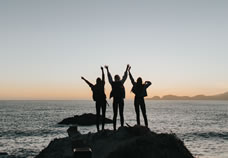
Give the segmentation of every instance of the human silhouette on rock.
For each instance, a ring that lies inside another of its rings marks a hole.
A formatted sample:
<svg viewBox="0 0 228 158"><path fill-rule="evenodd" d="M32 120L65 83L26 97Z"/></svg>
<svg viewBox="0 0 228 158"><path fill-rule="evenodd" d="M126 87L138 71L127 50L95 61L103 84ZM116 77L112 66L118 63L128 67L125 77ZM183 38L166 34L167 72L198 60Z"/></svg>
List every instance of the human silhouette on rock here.
<svg viewBox="0 0 228 158"><path fill-rule="evenodd" d="M145 83L144 84L141 77L138 77L136 83L130 71L131 67L129 67L128 72L129 70L129 75L131 82L133 86L131 91L135 94L134 103L135 111L136 113L137 125L140 125L140 107L142 112L145 124L145 126L148 126L148 122L146 112L146 108L144 98L145 97L147 96L147 93L146 89L152 84L150 81L145 81Z"/></svg>
<svg viewBox="0 0 228 158"><path fill-rule="evenodd" d="M95 101L96 109L96 121L97 131L99 131L99 127L100 113L101 108L102 110L102 130L104 130L105 122L106 103L106 97L104 89L105 83L105 79L103 67L101 67L102 75L102 79L98 77L96 80L96 84L94 85L87 80L83 77L80 78L85 81L90 87L93 93L93 100Z"/></svg>
<svg viewBox="0 0 228 158"><path fill-rule="evenodd" d="M119 75L115 75L114 77L114 81L113 81L111 73L110 74L108 66L105 66L105 69L106 67L109 83L111 84L112 90L110 94L110 98L114 97L113 98L113 114L114 112L113 119L113 127L115 131L116 129L116 122L118 110L119 107L120 122L122 127L124 124L124 114L123 116L124 108L124 104L125 92L124 83L126 80L128 75L127 70L128 72L129 65L127 65L126 69L122 78L121 80Z"/></svg>

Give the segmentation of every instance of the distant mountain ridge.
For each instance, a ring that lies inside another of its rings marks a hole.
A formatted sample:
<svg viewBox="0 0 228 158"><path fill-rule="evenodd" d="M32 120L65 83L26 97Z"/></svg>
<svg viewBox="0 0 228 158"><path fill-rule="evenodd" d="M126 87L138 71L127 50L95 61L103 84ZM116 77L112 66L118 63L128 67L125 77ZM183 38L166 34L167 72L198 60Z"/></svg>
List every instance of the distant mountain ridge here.
<svg viewBox="0 0 228 158"><path fill-rule="evenodd" d="M210 96L202 95L197 95L192 97L188 96L182 96L170 95L166 95L162 97L156 96L155 96L151 98L148 99L155 100L228 100L228 92L226 92L224 93Z"/></svg>

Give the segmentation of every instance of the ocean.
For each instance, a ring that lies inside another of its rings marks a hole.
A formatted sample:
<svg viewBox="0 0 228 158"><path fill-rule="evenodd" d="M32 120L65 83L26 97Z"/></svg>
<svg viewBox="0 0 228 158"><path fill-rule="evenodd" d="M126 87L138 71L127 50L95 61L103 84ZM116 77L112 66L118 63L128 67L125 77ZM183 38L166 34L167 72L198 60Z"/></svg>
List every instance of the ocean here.
<svg viewBox="0 0 228 158"><path fill-rule="evenodd" d="M184 142L187 147L196 158L228 158L228 101L162 101L146 100L146 104L149 127L152 131L160 133L174 133ZM95 113L95 106L93 101L86 101L74 100L72 101L0 101L0 152L6 152L10 155L21 157L31 158L35 156L55 138L67 137L67 131L68 126L56 124L65 118L86 113ZM126 100L124 110L125 122L132 126L136 124L136 117L132 100ZM80 133L96 132L96 126L89 126L87 127L79 127ZM112 101L108 100L110 105L107 109L106 117L112 118ZM112 125L105 125L105 128L112 129ZM141 124L144 125L144 121L141 114ZM119 119L118 121L117 127L119 127Z"/></svg>

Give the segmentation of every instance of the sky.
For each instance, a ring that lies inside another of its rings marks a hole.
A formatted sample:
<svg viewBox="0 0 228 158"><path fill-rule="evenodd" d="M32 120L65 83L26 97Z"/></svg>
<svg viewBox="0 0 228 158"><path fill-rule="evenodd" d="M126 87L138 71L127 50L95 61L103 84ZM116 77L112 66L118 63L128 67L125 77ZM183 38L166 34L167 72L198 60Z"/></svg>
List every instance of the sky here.
<svg viewBox="0 0 228 158"><path fill-rule="evenodd" d="M96 79L101 76L100 66L108 65L113 76L116 74L123 75L127 64L131 65L133 78L142 77L143 81L149 80L153 83L148 89L148 97L161 96L168 94L193 96L199 94L212 95L228 91L228 75L227 71L228 65L228 2L224 0L154 0L102 0L41 0L37 1L33 0L8 1L0 0L0 98L1 99L92 99L90 89L81 79L82 75L94 84ZM132 86L128 77L125 86L127 94L126 98L130 100L134 96L130 91ZM106 79L105 91L108 97L110 90L110 85Z"/></svg>

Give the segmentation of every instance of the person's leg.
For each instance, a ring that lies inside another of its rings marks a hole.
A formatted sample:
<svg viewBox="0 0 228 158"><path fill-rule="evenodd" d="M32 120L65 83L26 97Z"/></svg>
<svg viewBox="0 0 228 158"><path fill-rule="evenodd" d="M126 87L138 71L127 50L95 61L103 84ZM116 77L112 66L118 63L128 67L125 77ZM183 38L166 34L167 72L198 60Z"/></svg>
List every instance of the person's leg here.
<svg viewBox="0 0 228 158"><path fill-rule="evenodd" d="M97 131L99 131L99 127L100 113L100 102L98 101L96 101L96 123Z"/></svg>
<svg viewBox="0 0 228 158"><path fill-rule="evenodd" d="M124 113L123 115L124 111L124 101L125 100L121 99L119 101L119 109L120 119L121 127L125 126L124 125Z"/></svg>
<svg viewBox="0 0 228 158"><path fill-rule="evenodd" d="M143 97L141 98L140 99L141 110L144 118L145 126L148 126L148 122L146 112L145 102Z"/></svg>
<svg viewBox="0 0 228 158"><path fill-rule="evenodd" d="M102 130L104 130L105 123L105 119L106 107L106 100L103 101L102 110Z"/></svg>
<svg viewBox="0 0 228 158"><path fill-rule="evenodd" d="M136 96L134 100L134 104L136 115L137 125L140 125L140 119L139 106L139 98L137 97Z"/></svg>
<svg viewBox="0 0 228 158"><path fill-rule="evenodd" d="M116 123L117 115L118 107L118 103L114 97L113 102L113 127L115 131L116 129Z"/></svg>

